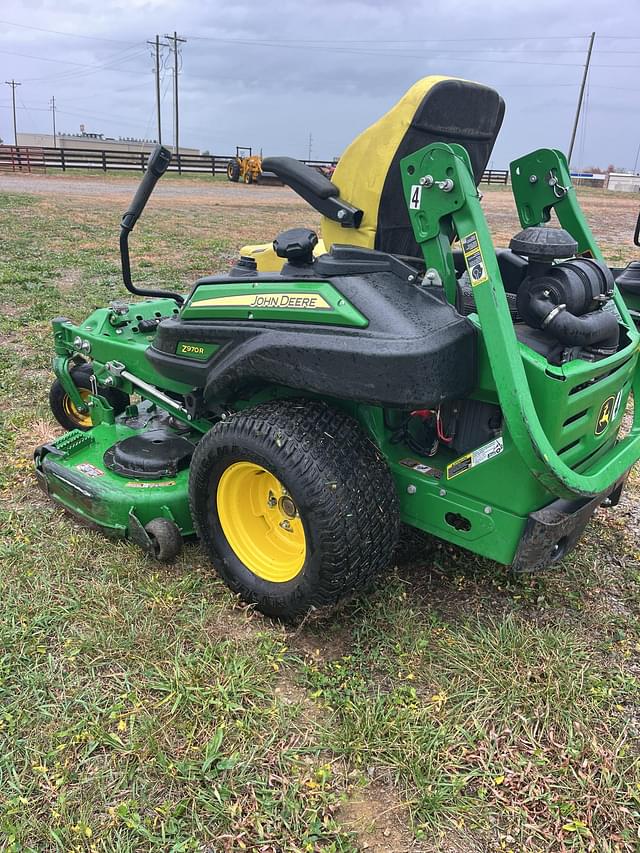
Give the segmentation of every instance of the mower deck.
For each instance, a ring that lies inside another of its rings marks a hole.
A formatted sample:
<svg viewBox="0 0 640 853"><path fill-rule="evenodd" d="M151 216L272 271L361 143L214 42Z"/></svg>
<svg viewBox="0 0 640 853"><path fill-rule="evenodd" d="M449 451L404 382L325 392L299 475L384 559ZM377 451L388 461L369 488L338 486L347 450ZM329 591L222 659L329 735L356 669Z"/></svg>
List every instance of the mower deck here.
<svg viewBox="0 0 640 853"><path fill-rule="evenodd" d="M38 483L48 496L80 520L114 538L129 538L147 550L148 544L144 531L145 526L155 519L163 518L175 522L183 538L194 533L188 505L188 466L178 470L170 463L166 465L164 476L154 472L148 475L118 472L108 467L109 454L125 440L149 434L149 425L130 426L139 418L120 418L115 424L101 423L86 432L74 430L35 450L35 461Z"/></svg>

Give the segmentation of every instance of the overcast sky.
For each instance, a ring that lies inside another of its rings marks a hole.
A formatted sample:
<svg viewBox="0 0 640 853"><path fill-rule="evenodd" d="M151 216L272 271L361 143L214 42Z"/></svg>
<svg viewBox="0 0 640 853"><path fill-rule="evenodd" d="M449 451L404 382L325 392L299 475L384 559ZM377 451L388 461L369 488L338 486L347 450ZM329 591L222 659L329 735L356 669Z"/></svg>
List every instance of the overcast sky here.
<svg viewBox="0 0 640 853"><path fill-rule="evenodd" d="M12 143L11 90L2 81L14 79L23 83L16 91L19 131L51 131L50 97L56 95L58 131L75 132L83 122L88 130L111 136L156 137L153 67L147 39L177 30L187 41L181 48L180 99L181 144L226 155L238 144L262 148L265 153L307 157L311 133L313 158L338 156L351 139L392 105L414 81L431 73L465 77L496 87L507 103L506 118L491 161L494 168L505 168L511 158L541 146L567 150L590 31L597 32L585 103L573 161L575 166L594 164L634 168L640 142L640 2L631 0L603 4L602 0L538 0L534 3L512 3L505 0L394 0L325 0L318 4L289 0L232 3L126 0L65 0L4 0L0 7L0 138ZM168 52L165 48L167 70L163 72L163 136L171 142L172 82Z"/></svg>

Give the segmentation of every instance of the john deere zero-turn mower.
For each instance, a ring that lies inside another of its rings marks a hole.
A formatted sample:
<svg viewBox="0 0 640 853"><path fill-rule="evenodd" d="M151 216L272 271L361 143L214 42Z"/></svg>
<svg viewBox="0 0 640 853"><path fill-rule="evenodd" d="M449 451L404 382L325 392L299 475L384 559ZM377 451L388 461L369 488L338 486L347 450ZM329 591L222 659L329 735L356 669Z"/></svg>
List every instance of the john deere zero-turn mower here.
<svg viewBox="0 0 640 853"><path fill-rule="evenodd" d="M127 239L171 155L159 146L121 226L120 246L125 287L144 301L111 303L78 323L59 317L53 321L55 352L51 407L68 433L35 451L35 465L41 485L57 503L111 535L130 538L159 559L173 559L185 538L196 532L217 570L232 589L266 613L286 617L329 603L363 587L392 561L401 522L522 571L535 571L559 560L573 548L598 506L616 506L630 468L640 457L639 406L628 435L618 435L631 392L639 399L639 334L579 208L562 153L541 149L511 163L512 188L522 228L505 250L493 247L476 189L503 119L504 103L495 91L479 84L431 76L416 83L388 114L359 137L341 158L332 181L290 158L273 158L264 163L321 212L325 252L316 258L317 235L303 228L280 233L272 244L282 269L260 273L255 258L243 257L226 275L201 278L187 296L132 285ZM554 212L561 228L548 224Z"/></svg>

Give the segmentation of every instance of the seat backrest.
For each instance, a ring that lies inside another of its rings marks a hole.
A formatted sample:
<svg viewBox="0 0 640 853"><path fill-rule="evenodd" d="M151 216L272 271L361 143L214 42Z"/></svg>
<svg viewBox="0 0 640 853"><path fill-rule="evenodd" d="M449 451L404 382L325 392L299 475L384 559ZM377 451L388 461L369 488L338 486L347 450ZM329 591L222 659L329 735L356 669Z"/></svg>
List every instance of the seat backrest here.
<svg viewBox="0 0 640 853"><path fill-rule="evenodd" d="M338 187L341 199L365 212L360 227L346 229L325 216L322 220L322 234L327 251L333 243L357 245L401 255L420 256L421 252L415 240L403 191L399 164L402 158L433 142L459 143L468 151L477 184L485 170L504 116L504 101L493 89L476 83L450 77L428 76L415 83L393 108L358 136L347 148L340 159L331 180Z"/></svg>

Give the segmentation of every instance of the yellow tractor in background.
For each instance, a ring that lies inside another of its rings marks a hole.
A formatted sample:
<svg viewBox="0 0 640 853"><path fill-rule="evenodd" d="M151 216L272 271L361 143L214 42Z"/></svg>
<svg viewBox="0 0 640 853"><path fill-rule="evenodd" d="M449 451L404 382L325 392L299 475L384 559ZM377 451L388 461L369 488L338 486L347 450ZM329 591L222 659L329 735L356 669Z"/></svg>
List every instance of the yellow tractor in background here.
<svg viewBox="0 0 640 853"><path fill-rule="evenodd" d="M253 156L251 147L242 147L236 146L236 154L235 158L230 160L227 166L227 176L229 181L236 182L242 181L247 184L257 183L264 184L273 184L282 185L282 181L273 173L262 171L262 156L257 154Z"/></svg>

